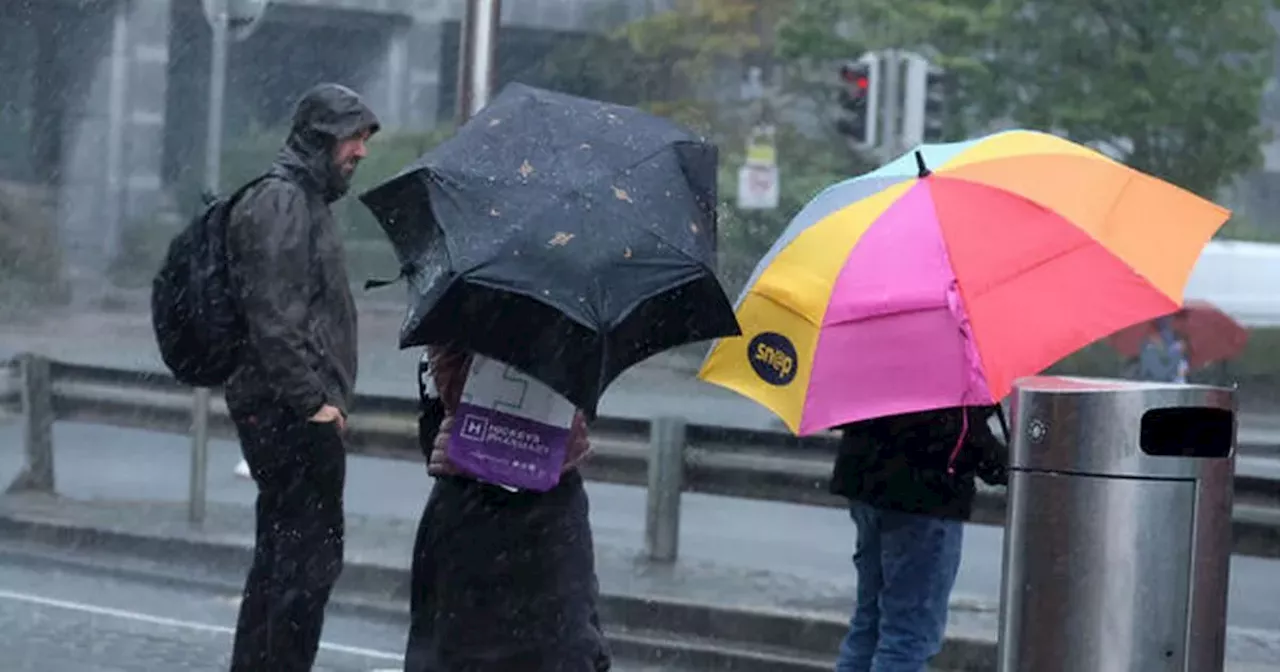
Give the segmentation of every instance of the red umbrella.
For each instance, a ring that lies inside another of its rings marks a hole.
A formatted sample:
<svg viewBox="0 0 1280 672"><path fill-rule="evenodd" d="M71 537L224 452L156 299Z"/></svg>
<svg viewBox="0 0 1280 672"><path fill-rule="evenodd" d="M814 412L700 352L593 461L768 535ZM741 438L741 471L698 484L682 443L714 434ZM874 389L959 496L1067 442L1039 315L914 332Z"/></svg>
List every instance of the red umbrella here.
<svg viewBox="0 0 1280 672"><path fill-rule="evenodd" d="M1248 340L1248 331L1232 318L1207 301L1192 300L1187 302L1182 309L1170 316L1172 329L1187 343L1189 367L1196 369L1212 363L1231 359L1241 354ZM1157 333L1156 321L1148 321L1129 327L1108 337L1107 342L1124 357L1136 357L1145 341L1153 334Z"/></svg>

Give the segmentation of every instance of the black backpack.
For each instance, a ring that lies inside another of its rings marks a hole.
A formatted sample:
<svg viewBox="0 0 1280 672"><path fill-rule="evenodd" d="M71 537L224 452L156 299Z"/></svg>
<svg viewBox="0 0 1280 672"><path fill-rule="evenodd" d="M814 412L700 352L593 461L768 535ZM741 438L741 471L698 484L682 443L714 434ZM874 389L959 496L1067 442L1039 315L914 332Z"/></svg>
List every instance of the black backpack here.
<svg viewBox="0 0 1280 672"><path fill-rule="evenodd" d="M153 281L151 304L152 325L163 361L179 382L196 387L216 387L222 385L238 367L240 348L245 338L245 328L230 275L227 244L227 224L232 207L248 189L268 176L261 176L245 184L227 198L206 197L204 207L171 242L165 260Z"/></svg>

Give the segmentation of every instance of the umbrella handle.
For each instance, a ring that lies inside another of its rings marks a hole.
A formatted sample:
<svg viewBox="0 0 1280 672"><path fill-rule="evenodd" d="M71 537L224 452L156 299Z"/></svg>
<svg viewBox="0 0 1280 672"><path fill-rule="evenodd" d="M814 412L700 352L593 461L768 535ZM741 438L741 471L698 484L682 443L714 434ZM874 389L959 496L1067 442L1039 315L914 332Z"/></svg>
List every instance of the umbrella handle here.
<svg viewBox="0 0 1280 672"><path fill-rule="evenodd" d="M408 276L412 273L412 265L407 263L401 266L400 272L396 277L389 279L381 279L371 278L367 279L363 287L367 291L391 285Z"/></svg>
<svg viewBox="0 0 1280 672"><path fill-rule="evenodd" d="M996 403L996 413L1000 423L1001 428L1005 438L1006 445L1011 447L1011 440L1009 428L1002 404Z"/></svg>
<svg viewBox="0 0 1280 672"><path fill-rule="evenodd" d="M364 289L367 291L391 285L398 281L403 276L399 276L389 279L379 279L373 278L367 279L364 285Z"/></svg>

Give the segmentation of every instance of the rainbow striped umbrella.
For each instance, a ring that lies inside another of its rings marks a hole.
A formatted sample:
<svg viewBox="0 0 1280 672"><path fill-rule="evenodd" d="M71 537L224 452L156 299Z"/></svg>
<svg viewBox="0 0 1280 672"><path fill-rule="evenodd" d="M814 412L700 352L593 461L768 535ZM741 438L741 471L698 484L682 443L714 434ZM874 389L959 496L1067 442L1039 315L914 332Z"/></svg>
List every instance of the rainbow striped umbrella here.
<svg viewBox="0 0 1280 672"><path fill-rule="evenodd" d="M1048 134L1016 129L961 143L922 146L875 171L827 188L801 211L757 267L735 309L744 335L716 341L700 372L701 379L732 389L770 408L796 433L807 434L861 419L944 407L991 404L1009 394L1015 378L1038 373L1063 357L1124 327L1175 311L1182 303L1185 283L1203 247L1228 218L1230 211L1170 184L1127 167L1095 151Z"/></svg>

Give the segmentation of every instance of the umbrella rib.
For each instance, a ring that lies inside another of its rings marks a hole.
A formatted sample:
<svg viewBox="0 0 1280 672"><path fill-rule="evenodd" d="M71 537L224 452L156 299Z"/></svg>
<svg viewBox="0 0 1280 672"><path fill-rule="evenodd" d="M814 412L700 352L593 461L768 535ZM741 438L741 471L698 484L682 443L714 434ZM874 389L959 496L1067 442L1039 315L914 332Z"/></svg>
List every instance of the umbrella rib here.
<svg viewBox="0 0 1280 672"><path fill-rule="evenodd" d="M591 324L577 318L563 309L563 307L556 305L533 292L487 281L482 279L458 276L462 283L476 285L502 292L526 297L552 309L558 312L574 322L586 328L598 330L604 329L600 324Z"/></svg>
<svg viewBox="0 0 1280 672"><path fill-rule="evenodd" d="M700 279L705 272L714 276L713 272L703 267L700 273L691 272L685 277L676 282L672 282L643 294L624 309L619 311L617 319L607 326L606 330L610 331L614 329L635 311L641 304L675 288L682 287Z"/></svg>
<svg viewBox="0 0 1280 672"><path fill-rule="evenodd" d="M572 186L562 191L554 192L555 196L560 197L572 194L585 194L587 188L601 183L607 180L613 181L621 173L634 168L658 156L671 145L664 146L623 167L614 170L607 175L583 184ZM710 270L705 264L650 229L638 228L642 232L650 234L663 243L669 246L682 256L694 263ZM513 226L528 221L541 214L552 206L555 201L549 201L540 207L532 211L522 211L523 216L513 222ZM436 168L429 168L429 173L434 175L437 179L448 180L460 186L464 183L456 179L456 174ZM632 230L639 227L631 226ZM433 215L435 209L432 204ZM440 221L437 214L436 220Z"/></svg>
<svg viewBox="0 0 1280 672"><path fill-rule="evenodd" d="M747 295L754 295L769 302L793 315L798 317L812 326L819 329L823 328L825 324L825 316L829 305L824 307L823 316L816 321L809 316L795 309L785 302L770 295L768 292L760 291L753 286L744 290L743 296L740 298L745 299Z"/></svg>
<svg viewBox="0 0 1280 672"><path fill-rule="evenodd" d="M682 257L693 264L702 268L708 271L714 272L707 264L695 258L684 250L667 240L656 231L647 228L631 226L634 229L638 229L640 233L648 235L671 248Z"/></svg>
<svg viewBox="0 0 1280 672"><path fill-rule="evenodd" d="M943 174L934 176L949 181L959 182L979 188L994 190L1006 196L1019 199L1046 213L1058 217L1085 236L1086 241L1054 255L1023 270L1019 274L1036 268L1083 248L1089 244L1094 244L1102 247L1118 260L1125 264L1131 271L1158 291L1159 288L1154 281L1117 254L1100 238L1055 210L1035 200L1015 191L990 184L957 176ZM1119 191L1110 208L1112 211L1135 177L1131 174L1127 178L1125 184ZM1009 275L991 286L998 286L1017 275Z"/></svg>

